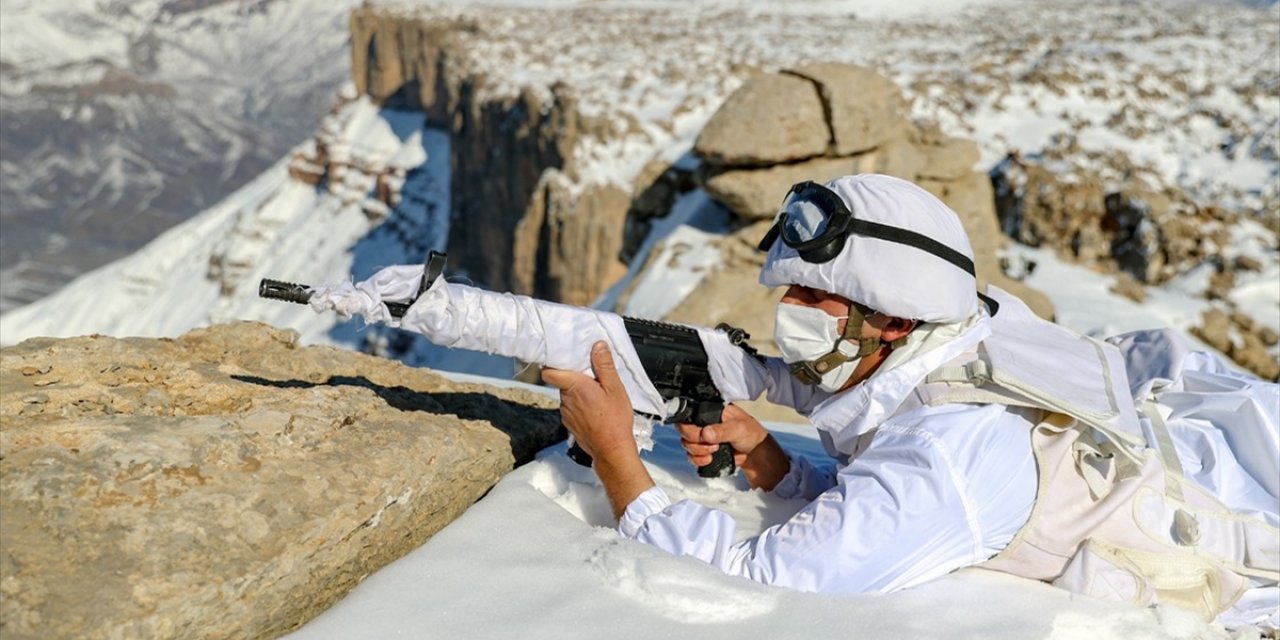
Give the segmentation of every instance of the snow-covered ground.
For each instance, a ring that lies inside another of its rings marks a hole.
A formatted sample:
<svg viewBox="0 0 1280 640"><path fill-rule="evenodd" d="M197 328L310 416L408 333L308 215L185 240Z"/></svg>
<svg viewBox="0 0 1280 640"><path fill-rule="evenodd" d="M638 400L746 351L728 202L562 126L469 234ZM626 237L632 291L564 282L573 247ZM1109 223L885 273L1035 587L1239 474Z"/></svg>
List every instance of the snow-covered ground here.
<svg viewBox="0 0 1280 640"><path fill-rule="evenodd" d="M1085 640L1208 640L1234 636L1181 610L1165 607L1148 609L1074 596L1045 584L980 570L964 570L913 589L886 595L831 596L796 592L726 575L696 560L672 556L643 544L624 540L614 531L610 508L593 472L570 461L562 445L544 450L535 461L506 476L489 494L424 545L367 578L344 599L293 634L290 640L343 640L401 638L623 639L684 638L739 640L743 638L951 638ZM685 460L674 429L660 428L655 431L655 449L644 456L653 477L675 500L690 499L725 511L737 520L739 534L745 538L786 519L803 505L744 488L739 478L701 480ZM786 448L805 456L824 456L812 430L801 425L768 424Z"/></svg>
<svg viewBox="0 0 1280 640"><path fill-rule="evenodd" d="M359 245L378 241L371 222L362 209L373 178L351 171L347 177L364 183L336 194L289 179L287 158L209 210L161 235L139 252L85 275L54 295L0 317L0 341L7 345L35 335L68 336L99 332L123 336L172 336L214 322L242 319L258 320L299 330L308 342L324 342L332 324L303 308L257 300L254 283L263 276L310 283L337 282L350 277L358 257L377 253ZM364 100L350 105L342 117L330 120L359 132L360 145L384 164L407 147L427 167L417 173L424 189L447 199L448 136L425 128L421 113L381 112ZM387 252L388 263L410 259L401 252ZM431 215L436 208L418 208L422 215ZM443 186L435 181L442 175L446 180ZM412 178L406 190L416 187Z"/></svg>

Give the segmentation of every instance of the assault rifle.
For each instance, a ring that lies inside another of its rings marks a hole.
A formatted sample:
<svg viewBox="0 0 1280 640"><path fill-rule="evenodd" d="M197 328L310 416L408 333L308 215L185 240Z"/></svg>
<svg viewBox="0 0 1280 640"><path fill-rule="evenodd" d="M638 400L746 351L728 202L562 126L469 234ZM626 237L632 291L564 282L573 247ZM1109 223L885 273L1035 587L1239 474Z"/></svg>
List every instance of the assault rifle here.
<svg viewBox="0 0 1280 640"><path fill-rule="evenodd" d="M668 416L645 416L668 422L691 423L702 427L720 422L725 402L710 376L707 355L697 331L690 327L622 316L622 320L647 377L667 404ZM311 286L268 279L262 279L258 294L265 298L307 304L311 296ZM729 476L736 471L731 445L722 443L710 463L698 469L698 475L707 478ZM443 272L446 260L445 254L433 251L428 256L418 294L422 295ZM731 343L758 357L754 349L746 343L750 336L744 330L721 323L716 329L726 333ZM591 457L576 444L569 450L570 457L583 466L591 466ZM384 302L393 317L402 318L414 300L401 303Z"/></svg>

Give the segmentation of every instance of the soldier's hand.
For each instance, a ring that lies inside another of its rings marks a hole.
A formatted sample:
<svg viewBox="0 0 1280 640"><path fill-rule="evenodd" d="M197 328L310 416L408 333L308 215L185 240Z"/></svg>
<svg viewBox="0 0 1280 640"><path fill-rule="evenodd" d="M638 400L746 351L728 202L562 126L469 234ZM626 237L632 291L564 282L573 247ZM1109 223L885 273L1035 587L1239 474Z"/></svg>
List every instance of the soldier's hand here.
<svg viewBox="0 0 1280 640"><path fill-rule="evenodd" d="M595 379L582 373L548 368L543 370L543 379L560 389L562 421L582 448L594 458L599 459L621 454L637 454L633 432L633 415L631 405L607 344L602 341L594 344L591 353L592 367Z"/></svg>
<svg viewBox="0 0 1280 640"><path fill-rule="evenodd" d="M718 423L702 427L686 423L676 424L681 435L682 445L690 461L699 468L710 463L713 455L722 443L728 443L733 447L735 464L741 467L750 453L768 437L768 432L758 420L736 405L727 404Z"/></svg>

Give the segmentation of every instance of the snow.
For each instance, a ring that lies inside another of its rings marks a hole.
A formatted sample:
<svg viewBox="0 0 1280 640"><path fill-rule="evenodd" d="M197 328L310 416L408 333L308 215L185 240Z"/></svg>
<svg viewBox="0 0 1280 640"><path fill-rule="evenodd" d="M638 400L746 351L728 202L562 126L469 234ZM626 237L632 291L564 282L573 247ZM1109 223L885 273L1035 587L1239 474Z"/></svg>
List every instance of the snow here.
<svg viewBox="0 0 1280 640"><path fill-rule="evenodd" d="M700 188L678 197L669 215L654 220L652 228L631 262L627 274L597 299L591 306L611 311L616 308L624 291L636 282L621 312L625 316L661 319L692 291L720 262L720 252L715 242L724 235L730 222L728 212L714 201ZM654 250L660 251L653 260L654 267L644 270Z"/></svg>
<svg viewBox="0 0 1280 640"><path fill-rule="evenodd" d="M568 460L563 444L543 451L535 461L507 475L488 495L422 546L368 577L341 601L288 637L292 640L471 637L536 639L697 637L701 639L867 637L1049 638L1055 640L1229 638L1222 628L1204 624L1192 614L1165 607L1142 609L1076 596L1044 584L980 570L964 570L910 590L885 595L829 596L771 587L724 574L696 560L671 555L618 536L605 496L593 472ZM702 480L685 461L674 429L660 428L655 432L656 448L644 458L655 481L676 500L690 499L724 510L736 519L744 538L785 519L803 505L746 488L738 478ZM810 427L772 423L767 425L788 449L813 458L823 455ZM525 387L532 391L551 394L545 388Z"/></svg>
<svg viewBox="0 0 1280 640"><path fill-rule="evenodd" d="M1250 258L1263 267L1257 272L1237 271L1237 280L1229 298L1240 311L1257 321L1280 332L1280 261L1275 257L1280 251L1280 246L1275 246L1275 236L1265 228L1253 221L1246 221L1232 230L1231 245L1226 252L1228 258Z"/></svg>

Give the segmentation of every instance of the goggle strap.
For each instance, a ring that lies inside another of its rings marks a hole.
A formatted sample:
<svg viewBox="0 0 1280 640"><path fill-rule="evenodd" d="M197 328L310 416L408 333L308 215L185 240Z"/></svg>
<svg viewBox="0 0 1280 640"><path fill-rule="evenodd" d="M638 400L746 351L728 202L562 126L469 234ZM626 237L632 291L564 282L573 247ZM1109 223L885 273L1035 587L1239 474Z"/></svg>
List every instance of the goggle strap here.
<svg viewBox="0 0 1280 640"><path fill-rule="evenodd" d="M994 317L998 312L1000 306L999 303L985 294L977 291L977 295L982 302L987 306L989 312L989 316Z"/></svg>
<svg viewBox="0 0 1280 640"><path fill-rule="evenodd" d="M854 218L851 222L853 232L864 236L893 242L917 248L932 254L960 268L972 276L977 276L972 260L957 251L938 241L916 232L901 228Z"/></svg>
<svg viewBox="0 0 1280 640"><path fill-rule="evenodd" d="M775 222L769 229L757 246L757 251L768 251L780 235L780 223Z"/></svg>
<svg viewBox="0 0 1280 640"><path fill-rule="evenodd" d="M862 236L884 240L917 248L934 255L956 266L972 276L976 277L976 271L972 260L948 246L920 233L888 225L854 218L848 222L851 231ZM779 238L781 231L781 222L774 222L757 246L758 251L768 251Z"/></svg>

